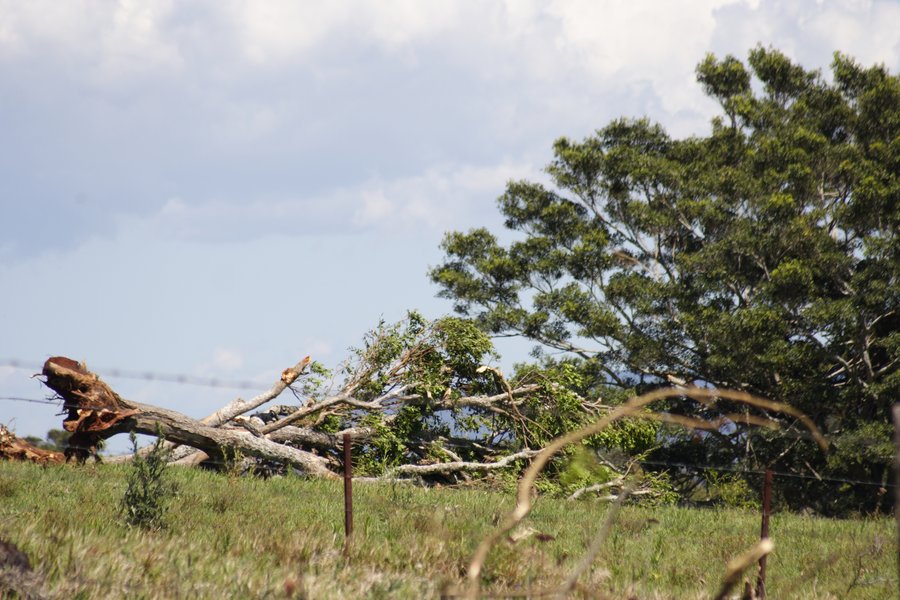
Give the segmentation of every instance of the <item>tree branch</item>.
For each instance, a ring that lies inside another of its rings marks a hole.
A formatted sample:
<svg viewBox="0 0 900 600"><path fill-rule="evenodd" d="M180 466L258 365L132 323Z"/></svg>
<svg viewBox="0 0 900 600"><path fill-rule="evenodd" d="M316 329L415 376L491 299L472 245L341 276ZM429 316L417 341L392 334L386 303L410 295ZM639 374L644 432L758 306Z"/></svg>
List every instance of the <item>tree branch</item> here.
<svg viewBox="0 0 900 600"><path fill-rule="evenodd" d="M505 468L515 461L530 458L540 453L540 450L525 450L509 455L495 462L489 463L458 461L425 465L402 465L391 470L391 474L404 474L427 475L451 473L460 471L483 470L493 470Z"/></svg>

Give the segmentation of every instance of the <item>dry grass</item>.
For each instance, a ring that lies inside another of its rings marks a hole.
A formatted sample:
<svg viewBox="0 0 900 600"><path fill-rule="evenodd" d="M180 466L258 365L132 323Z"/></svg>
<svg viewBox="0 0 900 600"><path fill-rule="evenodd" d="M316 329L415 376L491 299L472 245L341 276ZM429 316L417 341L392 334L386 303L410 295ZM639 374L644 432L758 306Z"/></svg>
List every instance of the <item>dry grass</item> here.
<svg viewBox="0 0 900 600"><path fill-rule="evenodd" d="M371 484L355 486L356 536L349 557L342 557L343 532L341 483L286 478L266 480L231 477L191 470L171 470L180 491L170 507L167 528L155 533L122 526L115 511L125 488L126 466L47 467L0 462L0 487L5 490L0 507L0 535L26 552L57 598L438 598L442 590L464 584L467 562L480 540L510 510L510 495L474 490L422 489L407 485ZM718 589L728 561L756 542L760 516L752 511L623 507L593 565L585 572L572 596L578 598L711 598ZM771 522L776 547L768 565L770 598L892 599L897 589L892 523L889 519L833 520L776 513ZM557 588L579 563L608 513L609 505L540 497L527 524L536 532L513 543L503 539L493 551L483 570L484 592L524 597Z"/></svg>
<svg viewBox="0 0 900 600"><path fill-rule="evenodd" d="M650 412L642 409L657 401L668 398L689 398L711 405L722 399L792 416L807 428L823 450L827 450L827 442L809 418L789 405L764 399L742 391L688 387L663 388L635 397L589 425L556 438L537 455L526 470L518 485L515 506L504 518L495 530L482 539L471 560L467 572L468 581L464 597L473 600L479 596L483 568L489 554L501 539L521 523L532 511L532 498L536 479L552 458L566 447L598 433L616 420L634 416L670 421L691 428L704 429L720 427L721 425L694 418Z"/></svg>

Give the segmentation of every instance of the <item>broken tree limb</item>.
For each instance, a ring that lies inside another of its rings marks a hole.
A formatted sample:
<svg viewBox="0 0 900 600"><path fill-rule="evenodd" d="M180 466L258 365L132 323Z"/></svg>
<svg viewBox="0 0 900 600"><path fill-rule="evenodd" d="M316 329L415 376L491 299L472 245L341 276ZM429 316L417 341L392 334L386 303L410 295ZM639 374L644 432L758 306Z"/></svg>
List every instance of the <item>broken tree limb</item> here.
<svg viewBox="0 0 900 600"><path fill-rule="evenodd" d="M354 441L361 442L368 440L374 433L374 429L367 427L359 427L349 428L333 434L314 431L306 428L287 426L264 436L269 440L280 444L291 443L324 450L339 450L343 447L342 435L347 432L353 437ZM173 460L174 464L190 466L200 464L210 457L202 451L193 451L189 454L180 456Z"/></svg>
<svg viewBox="0 0 900 600"><path fill-rule="evenodd" d="M61 396L69 413L63 427L72 433L66 453L67 458L87 459L89 452L85 448L96 448L98 442L120 432L133 431L150 435L161 435L172 442L193 447L211 456L222 456L224 449L241 452L250 456L289 463L313 475L335 477L327 467L326 459L311 453L236 431L212 427L175 411L123 399L95 374L88 371L85 365L64 357L54 357L46 361L43 370L47 385Z"/></svg>
<svg viewBox="0 0 900 600"><path fill-rule="evenodd" d="M455 399L451 398L432 401L432 406L439 409L480 408L495 412L502 409L498 408L497 404L503 404L507 407L520 405L522 401L515 401L514 398L526 396L541 389L541 386L534 384L530 384L511 389L502 393L489 396L467 396Z"/></svg>
<svg viewBox="0 0 900 600"><path fill-rule="evenodd" d="M22 461L33 462L39 464L54 464L66 462L63 453L44 449L35 446L27 441L16 436L5 427L4 425L0 424L0 460Z"/></svg>
<svg viewBox="0 0 900 600"><path fill-rule="evenodd" d="M218 426L227 422L236 417L256 408L277 397L295 381L300 375L304 373L311 361L310 356L306 356L294 366L284 370L279 380L268 390L247 401L238 398L227 405L201 420L204 425Z"/></svg>
<svg viewBox="0 0 900 600"><path fill-rule="evenodd" d="M395 400L408 401L424 400L422 396L416 394L404 395L406 388L399 388L368 402L359 401L348 393L341 393L325 398L318 402L301 407L280 419L261 428L262 433L267 434L292 424L306 417L326 409L344 404L356 408L372 410L381 410L387 402ZM498 410L495 405L502 402L509 402L509 398L523 396L537 391L541 386L531 384L514 389L509 393L505 393L489 396L468 396L456 399L433 399L428 401L432 408L440 410L448 410L462 408L481 408L489 410Z"/></svg>
<svg viewBox="0 0 900 600"><path fill-rule="evenodd" d="M386 404L393 401L423 401L423 397L415 394L405 395L406 387L400 387L368 402L359 401L347 392L324 398L318 402L300 407L283 417L259 428L259 432L268 438L278 441L291 441L315 447L336 449L341 447L340 443L328 438L327 435L304 428L292 428L288 437L294 436L292 440L276 433L305 418L327 409L343 405L360 409L379 411L384 409ZM509 402L511 398L522 397L539 389L538 385L533 384L520 387L505 393L488 396L468 396L456 399L428 400L435 409L445 410L476 407L504 412L493 405L503 402ZM467 465L455 467L441 466L441 468L430 469L441 465L406 465L410 474L437 474L471 470L490 470L508 466L512 460L501 463L440 463L443 465ZM210 458L196 451L176 457L175 463L185 465L197 465ZM366 438L374 433L368 428L359 428L366 431ZM472 465L487 465L479 469ZM353 434L354 439L358 439L359 435ZM414 470L424 468L420 473Z"/></svg>
<svg viewBox="0 0 900 600"><path fill-rule="evenodd" d="M539 454L542 450L524 450L504 457L497 461L489 463L458 461L420 465L401 465L391 470L391 474L426 475L443 474L461 471L477 471L501 469L507 467L516 460L527 459Z"/></svg>
<svg viewBox="0 0 900 600"><path fill-rule="evenodd" d="M310 356L306 356L293 366L286 369L282 372L278 381L274 383L270 389L246 401L239 397L220 409L200 420L202 424L218 427L228 422L236 417L256 408L276 398L305 372L311 361ZM178 444L166 442L166 448L172 452L170 460L175 463L197 452L189 448L180 448ZM126 462L132 460L132 455L118 457L110 462ZM145 453L149 450L144 448L140 453ZM203 462L195 458L193 462Z"/></svg>
<svg viewBox="0 0 900 600"><path fill-rule="evenodd" d="M262 433L267 434L271 433L289 425L307 416L320 411L326 408L342 404L345 404L359 408L373 409L376 410L383 408L382 402L386 400L399 395L399 392L393 392L368 403L360 402L355 399L349 394L343 393L321 400L320 402L302 407L285 417L267 425L261 429Z"/></svg>
<svg viewBox="0 0 900 600"><path fill-rule="evenodd" d="M402 386L368 402L359 401L346 391L297 408L285 416L259 428L259 432L268 438L278 441L290 441L276 433L305 418L328 409L343 406L375 411L383 411L387 403L395 401L408 402L425 400L422 396L415 394L405 394L406 387ZM463 408L479 408L507 414L495 404L508 403L514 398L523 397L540 389L535 383L516 388L504 393L488 396L467 396L455 399L433 399L427 400L433 408L440 410L449 410ZM488 470L501 468L509 465L512 460L500 464L494 463L442 463L442 465L464 464L467 466L431 468L439 465L407 465L410 474L439 474L470 470ZM339 449L340 443L323 436L327 435L304 428L293 428L290 435L294 437L292 441L313 447ZM184 465L198 465L209 457L199 452L191 452L177 456L174 462ZM373 435L369 428L364 428L367 433L365 437ZM472 465L497 465L478 468ZM287 407L278 407L280 413ZM354 434L354 440L360 437ZM419 473L414 469L423 469Z"/></svg>
<svg viewBox="0 0 900 600"><path fill-rule="evenodd" d="M355 443L366 441L374 435L374 429L369 427L353 427L334 433L326 433L314 431L306 428L288 426L272 433L267 436L271 440L281 443L295 443L316 448L327 449L343 449L343 434L350 434Z"/></svg>
<svg viewBox="0 0 900 600"><path fill-rule="evenodd" d="M387 399L388 395L369 403L362 403L357 401L351 396L347 394L338 394L311 405L301 407L291 414L263 427L259 428L259 433L267 437L272 433L290 425L307 416L329 407L344 404L360 408L375 409L381 409L380 401ZM186 456L179 457L175 462L179 464L195 465L201 463L209 457L199 453L192 453Z"/></svg>

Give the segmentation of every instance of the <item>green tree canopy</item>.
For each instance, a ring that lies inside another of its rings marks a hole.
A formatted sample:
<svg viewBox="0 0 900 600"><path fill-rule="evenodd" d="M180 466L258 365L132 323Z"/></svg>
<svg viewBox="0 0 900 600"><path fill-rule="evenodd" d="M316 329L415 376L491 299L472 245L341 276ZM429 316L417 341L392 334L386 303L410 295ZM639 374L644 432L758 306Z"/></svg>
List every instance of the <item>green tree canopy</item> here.
<svg viewBox="0 0 900 600"><path fill-rule="evenodd" d="M900 240L900 77L879 66L864 68L845 55L835 54L830 78L795 64L779 51L759 47L750 52L747 66L735 57L706 57L697 68L698 82L721 107L708 135L673 140L662 127L645 119L617 119L580 142L562 138L554 143L554 158L547 169L552 185L513 180L498 201L510 233L503 239L485 229L449 233L442 242L447 259L430 273L459 314L473 318L490 334L523 336L559 353L599 385L640 388L681 381L745 390L794 405L811 416L833 441L832 453L823 457L804 438L790 435L790 423L769 437L748 437L739 426L713 433L699 447L672 436L665 451L668 457L758 467L770 465L808 475L886 482L889 475L889 408L900 396ZM876 488L853 486L837 500L825 483L796 479L786 495L794 504L814 505L823 510L870 509L881 500Z"/></svg>

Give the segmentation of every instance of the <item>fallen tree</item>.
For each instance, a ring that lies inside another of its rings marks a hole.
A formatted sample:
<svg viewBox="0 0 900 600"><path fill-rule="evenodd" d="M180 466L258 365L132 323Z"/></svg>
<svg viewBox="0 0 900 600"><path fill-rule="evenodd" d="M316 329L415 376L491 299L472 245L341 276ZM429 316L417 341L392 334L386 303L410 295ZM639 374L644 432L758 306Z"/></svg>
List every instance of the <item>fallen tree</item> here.
<svg viewBox="0 0 900 600"><path fill-rule="evenodd" d="M64 429L72 434L64 454L47 452L32 446L4 431L0 437L0 450L8 450L9 458L56 462L73 459L82 462L92 457L99 460L97 452L100 442L116 434L132 431L165 438L172 447L182 446L188 451L172 461L182 464L199 464L210 459L219 463L238 454L291 465L311 475L332 477L340 464L328 456L329 451L342 450L344 434L349 434L355 442L365 444L377 434L378 426L349 427L335 432L328 432L292 425L309 417L348 409L382 411L399 402L414 402L421 398L416 394L403 394L403 389L395 389L372 400L362 402L345 391L306 406L278 406L248 418L241 415L276 397L295 381L309 361L308 357L282 374L281 381L268 391L249 401L237 399L208 417L197 420L173 410L124 399L85 365L66 357L52 357L45 362L42 372L46 385L61 397L68 412L63 424ZM491 462L464 461L448 449L447 455L458 460L443 463L399 465L392 470L393 474L422 476L467 471L489 471L507 467L515 461L536 455L537 450L520 451ZM522 395L535 390L535 386L531 385L497 395L460 398L456 405L446 398L435 402L434 408L446 410L472 406L506 414L510 407L494 406L505 401L513 407ZM395 420L398 414L385 414L379 425L383 426ZM278 414L284 416L267 424L262 418ZM491 454L491 449L482 447L483 454ZM473 448L480 445L472 440Z"/></svg>
<svg viewBox="0 0 900 600"><path fill-rule="evenodd" d="M288 465L310 475L330 477L340 470L344 433L352 436L356 471L362 476L403 477L450 482L507 469L519 470L560 427L546 420L544 413L565 417L560 404L560 385L532 375L509 383L498 369L482 364L493 356L491 342L470 323L454 317L431 323L412 313L406 320L395 325L382 325L365 337L363 347L354 351L350 360L335 374L310 361L308 356L284 372L270 389L248 400L237 399L199 420L169 409L136 402L122 397L84 364L63 356L47 359L42 372L46 385L62 398L66 415L62 427L72 434L64 457L80 461L95 457L101 441L118 434L132 431L165 438L174 451L171 460L180 464L221 464L239 455L269 465ZM566 410L586 416L603 408L601 403L581 399ZM299 402L262 407L289 389Z"/></svg>
<svg viewBox="0 0 900 600"><path fill-rule="evenodd" d="M352 351L350 360L334 373L305 358L284 372L270 389L249 400L235 399L205 418L195 419L175 411L123 398L83 364L62 356L48 359L42 369L46 384L60 396L67 412L63 426L71 435L65 457L81 461L97 456L99 442L119 433L132 431L165 438L176 449L169 460L180 464L222 466L241 457L259 469L280 470L291 467L312 476L333 477L342 469L343 434L350 434L354 445L354 473L360 477L407 478L450 484L500 476L497 472L520 473L540 450L557 437L605 415L624 399L608 390L593 388L593 400L579 393L584 387L566 363L520 368L509 381L497 368L486 366L494 356L491 341L471 322L453 317L429 322L412 312L405 321L392 325L383 324L365 336L362 347ZM612 500L632 481L634 458L657 446L662 427L685 417L650 414L615 424L559 458L545 471L545 488L576 498L590 494ZM788 425L762 410L760 416L736 415L728 423L709 422L710 435L731 436L739 444L743 426L763 424L775 428ZM632 489L632 497L673 493L666 477L642 470L643 483ZM289 390L298 401L263 407Z"/></svg>

